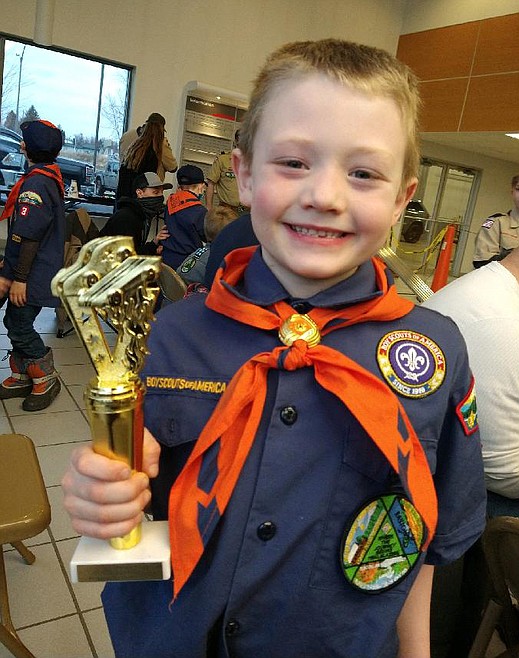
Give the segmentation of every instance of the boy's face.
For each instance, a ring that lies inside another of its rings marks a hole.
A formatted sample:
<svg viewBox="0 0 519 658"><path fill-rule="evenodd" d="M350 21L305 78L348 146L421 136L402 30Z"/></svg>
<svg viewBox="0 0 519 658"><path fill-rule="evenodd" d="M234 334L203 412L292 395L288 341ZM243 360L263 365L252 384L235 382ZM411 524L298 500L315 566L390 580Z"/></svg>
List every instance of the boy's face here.
<svg viewBox="0 0 519 658"><path fill-rule="evenodd" d="M137 198L148 198L162 196L164 191L164 187L148 187L144 188L136 188L136 194Z"/></svg>
<svg viewBox="0 0 519 658"><path fill-rule="evenodd" d="M264 110L254 142L252 163L246 163L238 149L233 152L233 165L238 181L241 202L251 208L252 223L266 263L292 296L308 297L348 277L383 245L390 228L397 220L415 190L416 180L411 181L401 190L402 176L406 139L403 121L395 102L390 99L363 94L319 74L313 74L297 80L287 81L278 88Z"/></svg>

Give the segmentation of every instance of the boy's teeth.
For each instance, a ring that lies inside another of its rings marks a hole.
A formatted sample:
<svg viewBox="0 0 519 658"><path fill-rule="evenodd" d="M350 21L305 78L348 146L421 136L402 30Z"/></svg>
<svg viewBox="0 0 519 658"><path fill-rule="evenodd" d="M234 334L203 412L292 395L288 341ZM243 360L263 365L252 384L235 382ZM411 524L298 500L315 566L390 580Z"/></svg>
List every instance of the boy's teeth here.
<svg viewBox="0 0 519 658"><path fill-rule="evenodd" d="M296 232L301 234L319 237L328 238L334 238L342 235L341 233L329 231L321 230L317 230L295 225L291 225L291 228Z"/></svg>

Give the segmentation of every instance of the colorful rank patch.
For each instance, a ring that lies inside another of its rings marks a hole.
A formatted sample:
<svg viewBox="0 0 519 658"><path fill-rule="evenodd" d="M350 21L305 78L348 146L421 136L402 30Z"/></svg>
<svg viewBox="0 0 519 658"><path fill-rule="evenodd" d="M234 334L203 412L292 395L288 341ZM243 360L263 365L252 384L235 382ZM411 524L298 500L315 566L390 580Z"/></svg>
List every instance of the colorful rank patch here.
<svg viewBox="0 0 519 658"><path fill-rule="evenodd" d="M39 206L43 205L43 201L40 195L34 192L30 191L24 191L19 195L18 200L18 204L25 204Z"/></svg>
<svg viewBox="0 0 519 658"><path fill-rule="evenodd" d="M404 397L415 398L420 398L428 396L438 389L444 380L446 366L444 354L438 345L425 335L411 331L399 330L386 334L380 341L377 348L377 361L382 374L391 388Z"/></svg>
<svg viewBox="0 0 519 658"><path fill-rule="evenodd" d="M471 385L467 394L465 397L456 408L456 412L461 422L464 431L467 436L471 435L478 429L477 408L474 378L472 378Z"/></svg>
<svg viewBox="0 0 519 658"><path fill-rule="evenodd" d="M349 527L345 530L341 547L341 568L348 582L356 588L368 593L379 593L394 586L409 574L419 560L420 552L425 537L423 519L409 500L399 494L387 494L365 504Z"/></svg>

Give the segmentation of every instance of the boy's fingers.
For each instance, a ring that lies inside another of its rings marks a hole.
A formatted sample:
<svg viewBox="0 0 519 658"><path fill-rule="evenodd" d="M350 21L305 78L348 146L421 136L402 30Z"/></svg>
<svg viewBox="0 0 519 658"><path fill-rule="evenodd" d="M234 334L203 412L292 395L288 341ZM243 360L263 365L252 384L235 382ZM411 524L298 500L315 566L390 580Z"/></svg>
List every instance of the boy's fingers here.
<svg viewBox="0 0 519 658"><path fill-rule="evenodd" d="M158 476L159 466L159 461L161 448L160 445L149 431L145 427L144 431L143 446L143 471L151 478Z"/></svg>
<svg viewBox="0 0 519 658"><path fill-rule="evenodd" d="M149 481L145 473L135 473L131 479L111 482L83 476L74 471L74 469L69 469L62 479L62 486L66 500L79 500L93 503L98 506L104 506L116 504L125 504L134 501L148 489Z"/></svg>
<svg viewBox="0 0 519 658"><path fill-rule="evenodd" d="M105 481L118 481L131 478L131 470L129 466L123 462L118 460L110 459L93 451L92 447L90 446L82 446L73 451L71 459L71 463L76 472L80 475Z"/></svg>
<svg viewBox="0 0 519 658"><path fill-rule="evenodd" d="M72 517L72 525L75 531L80 535L94 537L100 539L110 539L114 537L121 537L129 533L138 523L142 521L142 513L132 519L114 523L106 524L100 524L96 521L76 517Z"/></svg>

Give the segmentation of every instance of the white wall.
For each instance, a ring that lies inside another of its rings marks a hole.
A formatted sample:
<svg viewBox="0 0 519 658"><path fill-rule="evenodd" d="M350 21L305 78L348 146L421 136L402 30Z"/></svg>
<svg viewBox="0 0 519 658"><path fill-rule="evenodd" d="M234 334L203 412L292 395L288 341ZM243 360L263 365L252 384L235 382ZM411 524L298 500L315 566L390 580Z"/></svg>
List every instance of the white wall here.
<svg viewBox="0 0 519 658"><path fill-rule="evenodd" d="M478 230L486 217L497 212L507 212L511 207L511 188L510 183L513 176L519 173L519 165L466 151L424 141L422 145L422 155L471 168L481 169L482 173L480 187L469 232L469 237L462 263L461 272L466 273L472 269L472 260L474 249L474 241Z"/></svg>
<svg viewBox="0 0 519 658"><path fill-rule="evenodd" d="M402 34L405 34L478 20L515 13L519 10L519 0L408 0L403 20Z"/></svg>

